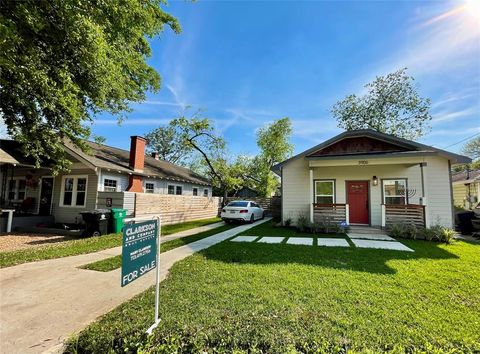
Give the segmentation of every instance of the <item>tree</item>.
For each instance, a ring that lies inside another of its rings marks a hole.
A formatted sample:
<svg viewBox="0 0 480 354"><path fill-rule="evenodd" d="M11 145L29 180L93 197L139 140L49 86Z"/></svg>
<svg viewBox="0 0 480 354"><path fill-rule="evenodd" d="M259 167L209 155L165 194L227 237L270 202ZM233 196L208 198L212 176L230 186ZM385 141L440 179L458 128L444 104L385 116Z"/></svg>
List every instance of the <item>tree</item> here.
<svg viewBox="0 0 480 354"><path fill-rule="evenodd" d="M275 177L271 170L274 165L290 157L293 152L293 146L289 141L292 131L291 123L289 118L282 118L260 129L257 134L257 144L260 149L260 153L255 158L253 163L255 172L253 173L258 181L256 190L264 196L270 196L275 191L279 184L278 178Z"/></svg>
<svg viewBox="0 0 480 354"><path fill-rule="evenodd" d="M175 126L173 126L172 122L167 126L158 128L153 130L145 135L148 142L147 145L147 150L150 152L154 152L158 153L160 159L182 165L186 164L186 160L192 151L192 146L183 144L180 136L176 134Z"/></svg>
<svg viewBox="0 0 480 354"><path fill-rule="evenodd" d="M96 135L92 135L93 141L98 144L104 144L106 142L106 138L104 136Z"/></svg>
<svg viewBox="0 0 480 354"><path fill-rule="evenodd" d="M160 75L145 62L152 53L148 39L158 35L167 25L175 32L180 32L180 27L176 19L159 8L165 0L128 0L120 2L110 1L52 0L47 1L25 0L21 1L4 0L0 4L0 115L4 120L9 134L24 145L25 154L33 156L39 165L40 158L44 157L56 160L58 169L67 169L69 164L61 143L66 138L85 150L86 145L82 139L90 137L89 125L97 113L105 111L122 118L122 112L128 111L130 103L144 100L146 90L158 90L160 86Z"/></svg>
<svg viewBox="0 0 480 354"><path fill-rule="evenodd" d="M421 98L413 84L414 78L407 75L405 67L393 73L383 76L376 77L374 81L365 85L367 92L364 96L350 95L335 104L332 109L332 114L337 120L339 127L346 130L365 129L369 128L381 132L412 140L418 139L430 130L430 122L432 118L429 112L431 101L427 98Z"/></svg>
<svg viewBox="0 0 480 354"><path fill-rule="evenodd" d="M480 159L480 136L476 136L478 137L472 139L465 144L462 149L462 152L474 160Z"/></svg>

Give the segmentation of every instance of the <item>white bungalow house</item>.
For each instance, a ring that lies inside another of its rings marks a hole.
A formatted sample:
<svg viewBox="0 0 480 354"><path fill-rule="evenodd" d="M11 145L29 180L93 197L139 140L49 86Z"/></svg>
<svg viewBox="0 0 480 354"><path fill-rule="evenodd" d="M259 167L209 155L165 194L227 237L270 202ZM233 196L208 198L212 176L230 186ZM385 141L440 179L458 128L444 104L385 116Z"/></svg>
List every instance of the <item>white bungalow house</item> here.
<svg viewBox="0 0 480 354"><path fill-rule="evenodd" d="M290 218L294 223L300 215L308 216L312 222L328 219L353 225L369 225L375 227L385 227L391 224L405 222L428 227L437 224L452 227L454 222L451 174L451 165L471 162L469 158L415 142L370 130L355 130L342 133L287 160L273 167L273 171L281 176L282 202L282 222Z"/></svg>

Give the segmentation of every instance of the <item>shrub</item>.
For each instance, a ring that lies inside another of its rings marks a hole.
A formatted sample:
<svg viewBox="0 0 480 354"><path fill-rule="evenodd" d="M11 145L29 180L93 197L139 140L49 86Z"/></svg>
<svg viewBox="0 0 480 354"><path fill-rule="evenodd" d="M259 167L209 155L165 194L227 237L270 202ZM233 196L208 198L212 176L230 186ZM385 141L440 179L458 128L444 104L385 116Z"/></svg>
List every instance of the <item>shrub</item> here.
<svg viewBox="0 0 480 354"><path fill-rule="evenodd" d="M430 241L434 240L436 238L438 239L437 235L437 231L433 228L426 228L422 230L421 234L425 240Z"/></svg>
<svg viewBox="0 0 480 354"><path fill-rule="evenodd" d="M390 226L389 226L387 230L388 235L394 238L404 238L406 233L405 226L404 224L394 224Z"/></svg>
<svg viewBox="0 0 480 354"><path fill-rule="evenodd" d="M415 224L408 224L405 228L405 233L404 237L406 238L413 239L415 240L417 237L419 233L419 231L416 226Z"/></svg>
<svg viewBox="0 0 480 354"><path fill-rule="evenodd" d="M453 240L455 235L455 231L451 229L447 228L442 228L441 239L441 241L447 243L447 244L451 244Z"/></svg>
<svg viewBox="0 0 480 354"><path fill-rule="evenodd" d="M292 219L291 218L287 218L284 222L284 224L286 227L290 227L292 223Z"/></svg>
<svg viewBox="0 0 480 354"><path fill-rule="evenodd" d="M309 219L306 215L302 214L300 214L297 219L296 224L296 226L299 232L311 232L312 230L311 223Z"/></svg>

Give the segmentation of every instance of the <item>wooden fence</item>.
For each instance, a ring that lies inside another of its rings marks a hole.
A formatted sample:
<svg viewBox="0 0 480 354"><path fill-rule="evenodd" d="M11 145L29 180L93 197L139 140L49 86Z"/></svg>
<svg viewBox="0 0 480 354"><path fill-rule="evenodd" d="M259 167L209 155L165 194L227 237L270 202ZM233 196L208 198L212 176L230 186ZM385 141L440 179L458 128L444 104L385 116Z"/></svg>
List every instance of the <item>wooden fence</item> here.
<svg viewBox="0 0 480 354"><path fill-rule="evenodd" d="M314 222L321 222L327 220L334 223L340 223L348 220L347 215L347 208L346 204L321 204L313 203Z"/></svg>
<svg viewBox="0 0 480 354"><path fill-rule="evenodd" d="M280 218L281 214L281 197L268 197L270 198L257 197L249 198L233 197L226 198L226 203L237 200L245 200L252 201L256 203L266 211L267 215L271 216L275 218Z"/></svg>
<svg viewBox="0 0 480 354"><path fill-rule="evenodd" d="M222 198L216 197L187 196L177 195L150 194L146 193L136 193L135 202L135 217L154 215L160 215L163 224L171 224L194 220L210 218L218 216Z"/></svg>
<svg viewBox="0 0 480 354"><path fill-rule="evenodd" d="M425 228L425 206L421 205L411 204L406 205L382 205L382 214L384 214L384 222L382 226L388 227L394 224L413 224L418 227Z"/></svg>

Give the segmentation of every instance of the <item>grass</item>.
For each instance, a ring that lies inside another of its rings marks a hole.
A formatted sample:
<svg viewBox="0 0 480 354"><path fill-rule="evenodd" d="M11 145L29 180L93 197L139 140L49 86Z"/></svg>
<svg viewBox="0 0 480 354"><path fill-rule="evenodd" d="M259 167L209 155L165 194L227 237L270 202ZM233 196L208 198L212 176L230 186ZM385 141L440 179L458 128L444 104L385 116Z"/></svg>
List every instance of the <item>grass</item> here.
<svg viewBox="0 0 480 354"><path fill-rule="evenodd" d="M207 231L173 240L165 242L161 244L161 253L168 251L173 249L199 240L230 229L237 225L224 225ZM98 271L107 272L121 267L122 261L121 255L108 258L85 265L79 268Z"/></svg>
<svg viewBox="0 0 480 354"><path fill-rule="evenodd" d="M0 252L0 268L7 267L29 262L58 258L89 253L98 251L114 247L121 246L122 242L122 234L110 234L105 236L87 238L67 241L54 245L29 249L4 252ZM221 221L221 218L209 218L211 219L198 220L177 224L162 226L162 235L168 235L193 228L207 225Z"/></svg>
<svg viewBox="0 0 480 354"><path fill-rule="evenodd" d="M480 351L480 245L460 241L450 245L422 241L402 240L414 253L385 250L299 246L294 245L223 242L176 263L172 268L169 276L161 285L161 323L150 338L144 332L152 323L154 307L154 288L149 289L101 318L69 341L67 352L86 353L98 352L187 353L197 352L220 353L359 353L389 352L394 353L471 353ZM260 225L247 233L271 232L278 236L291 232Z"/></svg>

